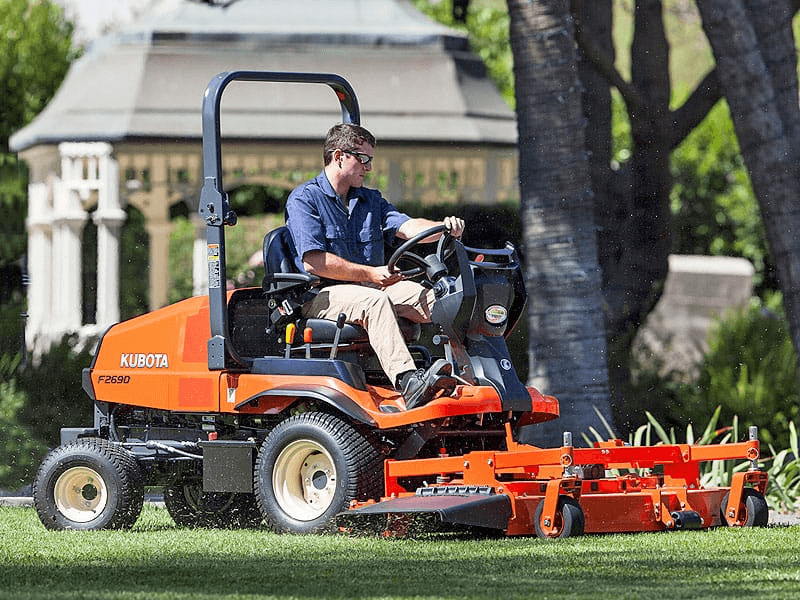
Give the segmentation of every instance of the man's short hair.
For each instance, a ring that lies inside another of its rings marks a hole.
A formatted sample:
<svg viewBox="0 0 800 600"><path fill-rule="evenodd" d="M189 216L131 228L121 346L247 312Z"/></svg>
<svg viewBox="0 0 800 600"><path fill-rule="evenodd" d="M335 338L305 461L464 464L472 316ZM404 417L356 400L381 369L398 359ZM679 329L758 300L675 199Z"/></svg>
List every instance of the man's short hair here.
<svg viewBox="0 0 800 600"><path fill-rule="evenodd" d="M360 145L366 143L374 148L376 145L375 137L366 129L358 125L350 124L339 124L332 127L328 132L324 143L323 154L324 165L328 165L332 160L333 153L336 149L340 149L348 151L356 151Z"/></svg>

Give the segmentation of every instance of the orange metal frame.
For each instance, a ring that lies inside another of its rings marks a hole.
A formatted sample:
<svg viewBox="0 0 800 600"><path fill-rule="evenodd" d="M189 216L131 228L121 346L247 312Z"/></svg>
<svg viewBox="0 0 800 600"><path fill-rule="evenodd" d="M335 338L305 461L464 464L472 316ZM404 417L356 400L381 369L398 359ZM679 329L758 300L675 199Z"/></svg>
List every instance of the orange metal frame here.
<svg viewBox="0 0 800 600"><path fill-rule="evenodd" d="M723 511L728 524L739 524L743 488L750 484L764 494L768 475L754 467L759 455L759 442L755 440L739 443L709 446L679 444L648 447L631 447L616 439L596 444L594 448L576 448L572 446L545 449L513 443L508 428L508 451L468 453L462 456L441 456L437 458L396 461L387 460L384 468L387 499L414 495L399 483L402 478L430 478L450 485L493 486L496 492L508 495L513 508L506 535L530 535L535 532L534 513L539 503L544 502L539 527L548 536L557 535L557 508L560 495L570 496L579 502L584 513L586 533L657 531L678 527L673 514L679 511L694 511L700 516L702 528L723 525ZM750 471L734 474L730 488L701 488L699 466L701 462L715 460L751 460ZM600 465L605 469L650 471L644 475L632 472L622 475L597 479L582 479L572 474L575 465ZM723 497L730 491L727 506L722 507Z"/></svg>

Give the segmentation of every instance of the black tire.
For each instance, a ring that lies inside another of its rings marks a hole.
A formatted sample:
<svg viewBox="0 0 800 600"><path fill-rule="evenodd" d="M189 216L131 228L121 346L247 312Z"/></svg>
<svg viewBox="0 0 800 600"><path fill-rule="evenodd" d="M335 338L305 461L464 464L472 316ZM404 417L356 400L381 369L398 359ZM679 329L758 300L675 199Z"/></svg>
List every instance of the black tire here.
<svg viewBox="0 0 800 600"><path fill-rule="evenodd" d="M539 538L550 539L573 537L583 535L585 524L585 519L583 511L578 502L570 496L560 495L558 499L555 520L555 527L554 532L549 534L542 530L541 520L544 504L544 498L537 506L534 513L534 523L536 534Z"/></svg>
<svg viewBox="0 0 800 600"><path fill-rule="evenodd" d="M260 524L262 519L253 494L217 492L203 492L201 480L187 478L167 486L164 490L164 500L166 508L176 525L183 527L222 528L220 529L255 528Z"/></svg>
<svg viewBox="0 0 800 600"><path fill-rule="evenodd" d="M321 533L335 531L334 519L337 514L347 509L352 499L363 500L381 497L383 488L383 471L380 454L373 442L350 425L334 415L310 412L293 416L279 424L263 442L256 463L254 486L259 507L266 523L273 531L281 533Z"/></svg>
<svg viewBox="0 0 800 600"><path fill-rule="evenodd" d="M723 498L720 508L720 514L723 525L731 526L752 527L767 527L769 518L769 509L766 501L763 495L755 489L751 488L743 488L741 500L737 514L733 517L726 515L725 511L730 494L728 491Z"/></svg>
<svg viewBox="0 0 800 600"><path fill-rule="evenodd" d="M33 487L34 505L41 521L46 528L54 530L75 529L81 530L124 529L131 528L141 513L144 496L144 479L136 459L126 448L103 439L87 438L72 441L56 448L46 455L39 468Z"/></svg>

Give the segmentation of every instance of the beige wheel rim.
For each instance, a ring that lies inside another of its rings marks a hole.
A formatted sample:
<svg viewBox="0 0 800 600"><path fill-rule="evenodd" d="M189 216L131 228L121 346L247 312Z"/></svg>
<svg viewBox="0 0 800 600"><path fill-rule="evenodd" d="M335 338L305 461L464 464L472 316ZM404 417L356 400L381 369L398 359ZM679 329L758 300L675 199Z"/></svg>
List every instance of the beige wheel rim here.
<svg viewBox="0 0 800 600"><path fill-rule="evenodd" d="M88 467L82 466L68 469L58 477L54 489L54 497L57 508L67 519L79 523L86 523L96 518L106 508L108 501L108 489L102 477L94 470Z"/></svg>
<svg viewBox="0 0 800 600"><path fill-rule="evenodd" d="M333 460L325 448L312 440L304 439L292 442L282 450L276 460L273 472L272 483L277 503L288 516L299 521L311 521L325 513L331 505L336 490L337 476Z"/></svg>

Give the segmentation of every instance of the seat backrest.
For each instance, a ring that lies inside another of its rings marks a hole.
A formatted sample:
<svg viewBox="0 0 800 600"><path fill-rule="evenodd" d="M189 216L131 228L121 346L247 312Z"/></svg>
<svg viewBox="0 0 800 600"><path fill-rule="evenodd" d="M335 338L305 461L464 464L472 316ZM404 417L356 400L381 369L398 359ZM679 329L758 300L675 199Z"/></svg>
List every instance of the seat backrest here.
<svg viewBox="0 0 800 600"><path fill-rule="evenodd" d="M282 226L266 234L263 244L263 256L265 271L267 273L297 273L296 260L297 255L292 237L290 232L286 226Z"/></svg>

